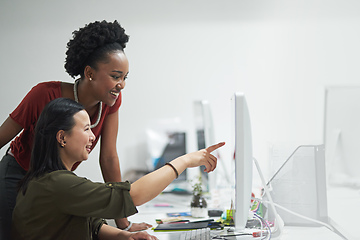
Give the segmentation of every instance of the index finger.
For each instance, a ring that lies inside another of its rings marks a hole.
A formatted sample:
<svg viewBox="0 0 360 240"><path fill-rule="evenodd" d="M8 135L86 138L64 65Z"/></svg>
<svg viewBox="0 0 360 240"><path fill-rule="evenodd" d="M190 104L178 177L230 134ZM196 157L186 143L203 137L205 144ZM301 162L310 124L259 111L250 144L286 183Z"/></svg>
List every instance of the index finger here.
<svg viewBox="0 0 360 240"><path fill-rule="evenodd" d="M209 153L223 146L224 144L225 146L225 142L222 142L218 143L214 145L210 146L206 148L206 151L210 152Z"/></svg>

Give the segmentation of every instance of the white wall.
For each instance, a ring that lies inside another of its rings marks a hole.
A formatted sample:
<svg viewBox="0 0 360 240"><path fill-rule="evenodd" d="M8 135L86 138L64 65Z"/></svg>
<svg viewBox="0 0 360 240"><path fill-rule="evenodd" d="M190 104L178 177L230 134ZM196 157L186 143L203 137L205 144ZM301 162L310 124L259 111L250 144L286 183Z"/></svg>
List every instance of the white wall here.
<svg viewBox="0 0 360 240"><path fill-rule="evenodd" d="M67 42L71 37L71 32L89 22L105 19L112 21L116 19L124 26L131 39L125 51L130 61L130 72L126 88L123 93L123 104L120 111L120 123L118 147L122 171L143 166L147 157L145 131L147 124L154 119L178 117L182 119L183 125L189 132L189 151L195 150L194 143L192 101L206 98L212 106L217 140L230 142L231 120L230 98L235 91L244 91L247 97L252 122L254 154L262 164L264 171L268 172L268 143L286 142L305 144L322 142L324 85L358 84L359 46L360 3L356 1L325 0L313 1L236 1L167 1L163 0L145 1L132 1L118 0L96 1L25 1L0 1L0 35L1 105L0 119L4 120L17 105L32 86L39 82L51 80L73 81L65 72L63 67ZM102 180L98 164L98 151L94 151L88 161L79 167L78 173L94 180ZM230 143L220 151L225 161L230 164L232 148Z"/></svg>

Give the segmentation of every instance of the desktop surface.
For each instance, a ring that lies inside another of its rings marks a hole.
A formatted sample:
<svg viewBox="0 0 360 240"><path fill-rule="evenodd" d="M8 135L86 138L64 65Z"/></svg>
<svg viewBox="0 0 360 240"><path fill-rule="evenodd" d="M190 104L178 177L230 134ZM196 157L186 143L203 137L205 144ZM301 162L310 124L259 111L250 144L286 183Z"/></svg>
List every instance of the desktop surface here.
<svg viewBox="0 0 360 240"><path fill-rule="evenodd" d="M153 225L153 229L157 226L156 219L167 218L167 213L182 212L190 212L190 206L191 196L167 193L165 194L161 194L151 201L143 205L138 207L139 213L129 217L128 219L133 222L145 222ZM341 240L342 238L325 227L301 227L285 226L281 235L280 238L276 238L272 237L272 239L291 240L301 240L305 239L312 240ZM182 231L170 232L157 232L152 229L148 229L147 232L152 235L156 236L160 240L176 240L181 238ZM238 236L236 237L227 237L222 239L236 240L237 239L245 240L249 239L256 240L261 238L255 238L251 236ZM109 225L115 226L113 221L109 219ZM192 221L200 219L188 218L186 218Z"/></svg>
<svg viewBox="0 0 360 240"><path fill-rule="evenodd" d="M352 188L341 186L330 186L327 191L328 201L328 214L330 218L339 230L343 232L349 239L353 240L357 239L360 240L360 235L357 230L358 226L358 215L360 212L360 189Z"/></svg>

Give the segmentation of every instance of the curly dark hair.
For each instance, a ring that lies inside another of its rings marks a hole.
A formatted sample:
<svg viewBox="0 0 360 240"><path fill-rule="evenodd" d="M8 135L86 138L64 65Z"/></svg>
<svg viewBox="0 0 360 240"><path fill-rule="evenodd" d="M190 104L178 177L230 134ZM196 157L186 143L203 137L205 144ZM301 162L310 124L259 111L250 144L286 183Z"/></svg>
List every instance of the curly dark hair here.
<svg viewBox="0 0 360 240"><path fill-rule="evenodd" d="M78 30L73 32L73 39L68 42L67 45L66 58L64 67L69 75L74 78L79 75L83 78L85 66L90 66L96 69L97 65L96 65L99 61L103 62L107 60L107 53L118 51L123 51L129 39L129 36L125 34L125 30L121 26L115 19L114 23L105 21L98 21L88 24Z"/></svg>

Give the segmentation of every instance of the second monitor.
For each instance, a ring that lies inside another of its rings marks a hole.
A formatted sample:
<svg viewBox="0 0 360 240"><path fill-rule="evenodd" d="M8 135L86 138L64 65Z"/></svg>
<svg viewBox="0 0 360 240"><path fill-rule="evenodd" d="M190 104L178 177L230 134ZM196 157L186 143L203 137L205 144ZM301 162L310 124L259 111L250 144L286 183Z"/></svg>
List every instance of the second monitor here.
<svg viewBox="0 0 360 240"><path fill-rule="evenodd" d="M213 121L211 113L210 106L208 101L202 100L204 101L194 101L194 116L198 150L203 149L215 143L214 136L214 130ZM211 187L216 185L216 172L208 173L204 172L205 166L200 166L200 172L203 184L207 192L209 192ZM215 154L216 156L216 151Z"/></svg>

